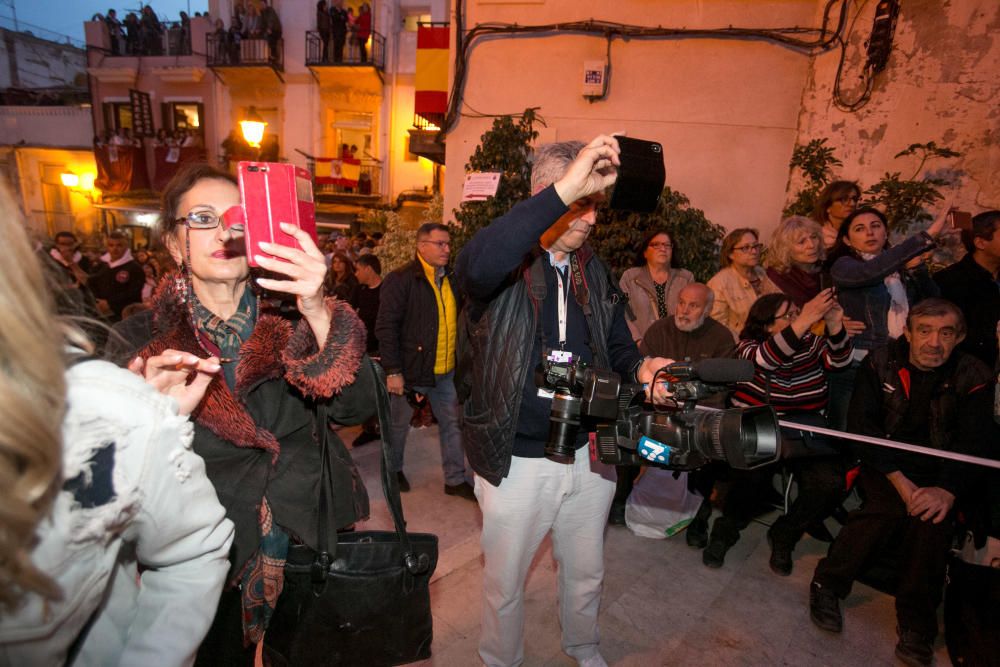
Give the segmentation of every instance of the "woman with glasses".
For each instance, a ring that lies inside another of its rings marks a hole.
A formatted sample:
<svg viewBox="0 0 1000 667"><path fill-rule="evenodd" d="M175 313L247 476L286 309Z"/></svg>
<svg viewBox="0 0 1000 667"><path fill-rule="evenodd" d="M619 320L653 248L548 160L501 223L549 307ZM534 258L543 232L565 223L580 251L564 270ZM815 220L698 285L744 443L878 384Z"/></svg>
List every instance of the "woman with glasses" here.
<svg viewBox="0 0 1000 667"><path fill-rule="evenodd" d="M760 256L764 246L759 243L759 235L756 229L749 228L741 228L731 231L722 242L719 258L722 269L706 283L714 291L715 299L711 317L728 328L737 340L751 306L760 296L780 291L768 277L764 268L760 266Z"/></svg>
<svg viewBox="0 0 1000 667"><path fill-rule="evenodd" d="M636 255L633 267L624 271L619 286L628 297L627 322L637 345L651 324L662 317L673 314L677 307L678 295L685 286L694 281L693 273L677 267L672 238L665 230L654 230L646 234Z"/></svg>
<svg viewBox="0 0 1000 667"><path fill-rule="evenodd" d="M731 400L736 407L770 405L784 419L814 426L826 426L823 414L828 398L826 371L849 365L852 349L851 340L843 326L843 312L834 297L832 289L824 289L800 308L785 294L771 294L760 297L751 308L737 348L737 357L751 360L756 368L753 380L737 384ZM791 470L798 485L798 494L787 512L776 520L767 534L772 550L769 567L777 574L787 577L792 571L792 551L808 526L823 518L840 499L844 487L842 466L836 451L829 443L783 426L781 453L784 464ZM769 496L769 488L775 469L770 466L752 471L730 471L731 483L721 516L714 522L708 545L703 552L703 564L715 568L722 567L727 551L738 541L740 532L762 508L763 500ZM825 323L825 334L812 334L813 326L820 322Z"/></svg>
<svg viewBox="0 0 1000 667"><path fill-rule="evenodd" d="M828 255L827 264L846 316L864 323L865 329L854 337L854 363L849 370L832 379L830 414L831 427L842 430L846 427L847 409L853 387L855 371L869 351L886 345L888 341L903 335L909 306L940 293L930 275L922 257L936 247L936 239L944 229L949 210L946 206L928 228L894 246L890 245L887 217L880 211L872 208L859 208L843 220L838 231L837 243Z"/></svg>
<svg viewBox="0 0 1000 667"><path fill-rule="evenodd" d="M169 350L218 359L222 368L195 412L194 450L206 461L208 475L235 529L229 574L213 625L198 654L198 664L253 664L255 645L261 640L283 585L283 563L293 540L316 548L321 470L320 438L325 438L331 454L324 492L333 505L325 520L330 535L367 515L367 496L345 446L319 416L323 414L342 423L360 423L370 416L376 384L364 370L365 330L347 302L324 297L325 259L308 234L290 225L282 226L303 249L263 244L262 249L274 256L255 258L267 274L250 273L241 224L232 224L227 214L240 204L240 192L232 176L200 163L179 172L164 191L160 235L180 270L164 279L153 299L155 337L144 346L131 368L140 369L142 360ZM285 307L278 309L262 297L260 288L287 296Z"/></svg>
<svg viewBox="0 0 1000 667"><path fill-rule="evenodd" d="M861 193L859 186L853 181L837 180L830 183L823 189L817 199L812 216L822 227L822 236L824 248L829 251L837 241L839 228L844 219L854 211L860 201Z"/></svg>

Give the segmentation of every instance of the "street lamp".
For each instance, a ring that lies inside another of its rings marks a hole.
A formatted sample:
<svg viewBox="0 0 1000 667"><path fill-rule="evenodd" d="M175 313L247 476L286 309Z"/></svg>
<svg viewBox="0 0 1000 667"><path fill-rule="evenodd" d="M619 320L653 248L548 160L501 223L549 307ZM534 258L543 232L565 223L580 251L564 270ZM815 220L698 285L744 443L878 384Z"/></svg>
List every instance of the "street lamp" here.
<svg viewBox="0 0 1000 667"><path fill-rule="evenodd" d="M249 146L256 148L260 148L264 133L265 128L268 124L257 112L254 106L250 106L245 120L239 122L243 136Z"/></svg>

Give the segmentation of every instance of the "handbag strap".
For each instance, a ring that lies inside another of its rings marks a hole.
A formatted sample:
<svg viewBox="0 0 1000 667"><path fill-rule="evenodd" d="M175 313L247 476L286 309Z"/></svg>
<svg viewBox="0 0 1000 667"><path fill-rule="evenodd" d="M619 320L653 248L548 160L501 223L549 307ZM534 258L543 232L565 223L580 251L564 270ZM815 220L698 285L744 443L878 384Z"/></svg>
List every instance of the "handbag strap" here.
<svg viewBox="0 0 1000 667"><path fill-rule="evenodd" d="M406 530L397 477L390 469L390 438L392 433L389 412L389 399L384 376L377 365L367 357L364 362L375 386L376 409L381 435L381 485L404 558L404 563L412 574L418 574L427 570L431 564L427 554L414 555ZM329 402L320 402L317 407L323 433L321 440L321 478L319 502L318 551L313 570L315 578L325 578L332 556L336 548L336 534L333 541L334 551L330 551L330 538L327 528L330 509L326 490L329 478Z"/></svg>

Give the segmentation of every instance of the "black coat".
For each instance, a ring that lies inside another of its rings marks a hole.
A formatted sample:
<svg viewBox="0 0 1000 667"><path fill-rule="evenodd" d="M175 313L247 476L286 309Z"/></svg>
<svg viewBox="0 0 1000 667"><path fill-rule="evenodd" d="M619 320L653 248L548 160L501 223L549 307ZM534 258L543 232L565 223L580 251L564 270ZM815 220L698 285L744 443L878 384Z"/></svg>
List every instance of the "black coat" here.
<svg viewBox="0 0 1000 667"><path fill-rule="evenodd" d="M320 405L325 405L328 417L342 424L358 424L374 414L376 385L366 365L373 363L364 356L364 327L344 301L328 300L333 316L328 340L319 352L308 324L262 309L251 337L241 346L234 389L228 388L221 374L214 379L194 415L194 451L205 460L207 474L236 530L231 556L230 583L261 544L258 517L263 498L267 499L274 521L296 539L316 549L321 463L318 435L326 437L331 456L329 493L334 507L326 525L330 534L368 516L368 499L361 478L342 440L317 419ZM188 322L185 307L171 298L170 290L160 289L156 305L156 337L139 352L144 359L170 348L204 356Z"/></svg>
<svg viewBox="0 0 1000 667"><path fill-rule="evenodd" d="M437 298L433 288L429 283L419 258L410 263L391 273L383 280L380 297L379 311L375 329L382 364L387 374L402 373L406 386L435 386L434 370L437 353L439 315ZM453 278L447 275L456 301L456 314L461 310L462 302Z"/></svg>
<svg viewBox="0 0 1000 667"><path fill-rule="evenodd" d="M132 260L113 268L107 263L102 262L96 273L88 280L88 286L96 298L106 300L114 314L116 320L121 318L122 310L131 303L138 303L142 301L142 291L146 278L142 268L137 261Z"/></svg>
<svg viewBox="0 0 1000 667"><path fill-rule="evenodd" d="M976 356L991 368L995 367L998 355L996 332L996 326L1000 316L1000 287L989 271L978 264L970 252L960 261L936 273L933 278L941 290L941 296L955 303L964 314L967 326L967 334L965 339L960 345L960 349Z"/></svg>

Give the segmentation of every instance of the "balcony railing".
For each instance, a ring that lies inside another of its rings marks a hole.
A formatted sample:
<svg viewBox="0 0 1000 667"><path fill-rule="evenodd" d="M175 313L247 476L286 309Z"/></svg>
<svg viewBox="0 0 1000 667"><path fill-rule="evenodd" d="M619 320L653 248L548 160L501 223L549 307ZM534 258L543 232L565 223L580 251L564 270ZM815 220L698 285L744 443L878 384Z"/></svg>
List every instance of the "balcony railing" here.
<svg viewBox="0 0 1000 667"><path fill-rule="evenodd" d="M190 24L185 28L179 20L174 22L160 22L161 29L158 33L152 28L138 27L133 30L130 37L127 30L123 27L122 32L117 35L108 35L110 46L110 56L134 57L139 56L180 56L192 54Z"/></svg>
<svg viewBox="0 0 1000 667"><path fill-rule="evenodd" d="M332 38L324 41L318 31L306 31L306 66L372 66L380 70L384 70L385 64L385 38L379 32L372 32L371 37L365 46L354 40L349 39L345 42L341 59L337 61L337 56Z"/></svg>
<svg viewBox="0 0 1000 667"><path fill-rule="evenodd" d="M241 66L268 66L283 72L283 40L278 39L271 43L266 38L239 38L231 39L228 33L211 33L206 36L206 47L207 63L210 67Z"/></svg>

